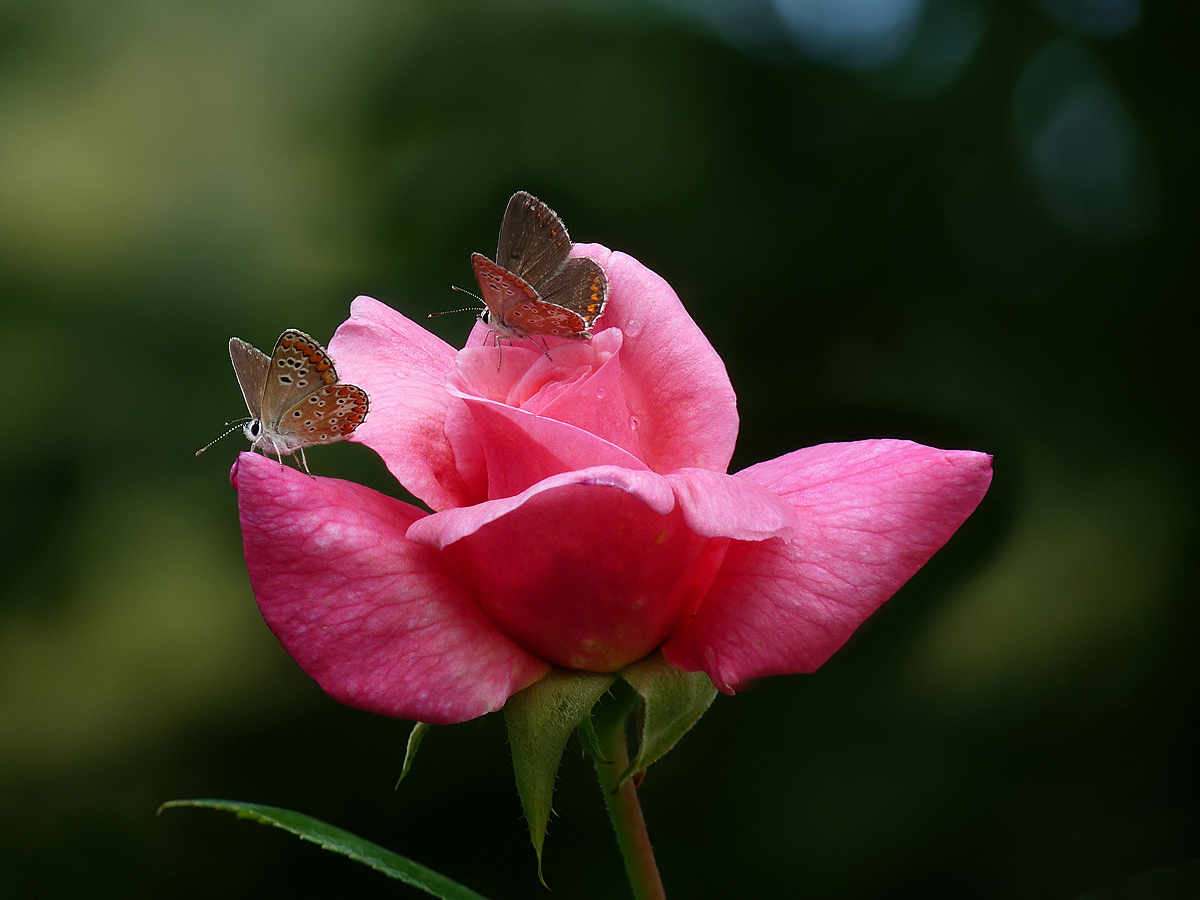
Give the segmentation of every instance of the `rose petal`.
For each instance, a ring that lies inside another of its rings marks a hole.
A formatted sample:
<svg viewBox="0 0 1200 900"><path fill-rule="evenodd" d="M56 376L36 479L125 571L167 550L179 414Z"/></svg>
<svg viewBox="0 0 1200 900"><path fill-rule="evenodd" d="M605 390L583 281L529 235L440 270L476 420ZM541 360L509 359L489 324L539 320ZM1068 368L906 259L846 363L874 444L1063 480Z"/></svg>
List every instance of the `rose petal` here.
<svg viewBox="0 0 1200 900"><path fill-rule="evenodd" d="M470 413L473 425L469 432L470 445L478 445L486 463L487 497L493 499L512 496L553 475L600 466L611 466L642 471L646 466L626 451L578 427L532 414L501 403L463 395L451 387L450 392ZM460 448L455 429L451 434L456 451Z"/></svg>
<svg viewBox="0 0 1200 900"><path fill-rule="evenodd" d="M688 530L665 478L651 473L603 467L550 478L519 495L470 508L445 511L414 522L407 535L412 539L442 549L448 562L503 631L533 654L561 666L588 671L614 671L649 654L693 611L709 587L727 542L707 540Z"/></svg>
<svg viewBox="0 0 1200 900"><path fill-rule="evenodd" d="M813 671L828 659L869 615L920 569L976 508L991 482L991 457L982 453L940 450L904 441L880 440L806 448L749 468L737 475L778 493L796 507L801 527L791 539L732 543L712 588L694 617L662 648L667 661L683 670L705 670L720 690L732 692L742 680L763 675Z"/></svg>
<svg viewBox="0 0 1200 900"><path fill-rule="evenodd" d="M450 383L464 394L494 400L531 413L574 425L636 455L640 450L640 442L633 428L623 388L619 352L624 338L619 330L612 328L595 335L591 341L559 341L549 350L531 350L533 341L503 343L499 351L487 346L472 346L460 352Z"/></svg>
<svg viewBox="0 0 1200 900"><path fill-rule="evenodd" d="M546 479L519 494L461 508L444 511L415 520L406 532L408 538L433 548L442 549L521 507L536 495L570 485L614 487L631 494L657 515L666 515L675 508L675 499L669 481L655 473L608 466L601 466L559 474Z"/></svg>
<svg viewBox="0 0 1200 900"><path fill-rule="evenodd" d="M636 457L641 448L638 434L634 427L624 389L620 352L624 337L617 328L609 328L595 336L590 342L554 349L555 362L565 355L564 351L588 349L592 351L592 364L581 376L570 381L560 380L553 391L544 388L523 402L510 402L526 411L576 426L625 450ZM544 365L547 361L544 354L537 365Z"/></svg>
<svg viewBox="0 0 1200 900"><path fill-rule="evenodd" d="M687 469L667 476L689 528L704 537L726 537L744 541L758 541L773 537L790 537L799 527L797 514L793 506L773 492L746 479L702 469Z"/></svg>
<svg viewBox="0 0 1200 900"><path fill-rule="evenodd" d="M472 493L457 468L454 454L442 430L449 398L445 389L447 373L454 367L455 349L393 309L369 297L359 297L351 304L351 317L340 326L328 346L342 380L362 387L368 394L371 406L367 418L351 437L375 450L402 485L435 510L471 503Z"/></svg>
<svg viewBox="0 0 1200 900"><path fill-rule="evenodd" d="M350 482L309 476L260 456L243 452L234 468L247 564L254 593L265 621L294 659L332 697L356 708L431 723L461 722L500 708L509 696L546 674L548 666L506 638L476 605L436 552L404 538L406 528L426 515L416 508Z"/></svg>
<svg viewBox="0 0 1200 900"><path fill-rule="evenodd" d="M620 357L625 396L639 436L641 450L636 453L652 470L663 473L694 467L726 472L738 431L736 399L723 362L664 279L624 253L613 252L598 244L575 244L571 255L589 257L603 265L609 282L608 305L593 327L598 330L616 325L625 335Z"/></svg>

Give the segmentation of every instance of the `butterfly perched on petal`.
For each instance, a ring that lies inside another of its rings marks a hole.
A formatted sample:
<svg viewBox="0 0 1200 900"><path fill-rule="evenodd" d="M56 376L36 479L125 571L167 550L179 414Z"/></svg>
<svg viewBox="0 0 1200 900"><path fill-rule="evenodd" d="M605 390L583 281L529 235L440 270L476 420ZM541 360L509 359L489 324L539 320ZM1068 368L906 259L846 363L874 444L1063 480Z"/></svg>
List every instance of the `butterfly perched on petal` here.
<svg viewBox="0 0 1200 900"><path fill-rule="evenodd" d="M472 263L485 306L483 321L499 336L519 339L535 335L590 340L593 322L600 316L607 301L607 278L601 265L588 257L570 257L572 243L561 219L549 206L526 192L517 192L509 201L501 227L495 262L480 253L473 254Z"/></svg>
<svg viewBox="0 0 1200 900"><path fill-rule="evenodd" d="M298 453L305 471L309 472L304 453L305 446L335 442L348 437L364 421L369 409L369 397L361 387L340 383L332 360L321 344L302 332L290 328L281 334L270 357L247 342L235 337L229 341L230 358L251 418L242 428L253 449L278 457Z"/></svg>

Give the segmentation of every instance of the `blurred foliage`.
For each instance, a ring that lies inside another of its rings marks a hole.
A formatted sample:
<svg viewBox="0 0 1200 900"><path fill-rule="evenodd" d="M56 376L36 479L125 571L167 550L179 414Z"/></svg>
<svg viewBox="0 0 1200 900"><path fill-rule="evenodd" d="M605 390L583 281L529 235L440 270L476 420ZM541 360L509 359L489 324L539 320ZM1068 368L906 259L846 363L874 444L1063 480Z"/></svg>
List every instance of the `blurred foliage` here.
<svg viewBox="0 0 1200 900"><path fill-rule="evenodd" d="M417 769L394 794L409 725L337 707L292 664L260 621L244 575L229 466L240 437L193 457L243 406L224 348L233 333L266 348L285 326L328 340L356 293L372 294L415 318L459 304L449 285L470 286L469 252L491 250L507 196L526 188L558 209L576 237L628 251L665 276L724 356L744 420L735 469L807 444L885 435L994 452L997 480L983 507L942 553L815 676L770 679L716 704L641 791L669 893L674 897L1045 898L1200 895L1200 670L1195 661L1196 470L1197 7L1088 0L1006 4L976 0L662 0L652 2L193 2L10 0L0 4L0 331L13 368L37 396L1 449L0 892L4 896L395 896L381 876L264 829L189 810L156 820L153 809L170 797L225 796L294 808L364 835L497 898L540 896L498 716L431 732ZM546 878L558 897L622 897L621 868L587 764L569 751L546 847ZM311 453L312 468L402 494L368 449L344 444ZM460 344L470 323L449 316L430 327Z"/></svg>

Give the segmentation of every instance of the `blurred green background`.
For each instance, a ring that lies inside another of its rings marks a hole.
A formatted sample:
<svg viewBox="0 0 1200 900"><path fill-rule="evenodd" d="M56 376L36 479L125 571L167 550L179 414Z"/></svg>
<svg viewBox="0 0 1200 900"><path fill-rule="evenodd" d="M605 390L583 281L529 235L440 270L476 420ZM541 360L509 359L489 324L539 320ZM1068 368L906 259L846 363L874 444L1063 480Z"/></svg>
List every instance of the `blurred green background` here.
<svg viewBox="0 0 1200 900"><path fill-rule="evenodd" d="M418 317L462 304L450 285L472 286L470 251L491 252L508 195L528 189L559 210L576 238L628 251L668 279L726 361L743 418L735 469L811 443L889 436L995 453L996 483L983 505L949 546L815 675L766 679L715 706L675 752L651 771L641 794L670 897L1040 898L1200 895L1200 675L1196 594L1197 74L1198 4L1100 0L659 0L655 2L197 2L10 0L0 3L0 328L14 381L34 394L3 443L0 633L0 894L5 897L416 896L375 873L279 833L207 811L154 812L165 799L215 795L297 808L408 854L493 897L619 898L627 890L593 777L573 744L561 776L545 860L551 895L538 886L498 716L430 733L413 776L394 792L409 724L336 706L286 657L259 618L246 580L229 471L240 435L192 457L244 408L224 347L233 334L268 349L285 326L327 341L359 292ZM311 453L312 468L400 493L370 450L346 444ZM430 324L460 346L471 324L467 315Z"/></svg>

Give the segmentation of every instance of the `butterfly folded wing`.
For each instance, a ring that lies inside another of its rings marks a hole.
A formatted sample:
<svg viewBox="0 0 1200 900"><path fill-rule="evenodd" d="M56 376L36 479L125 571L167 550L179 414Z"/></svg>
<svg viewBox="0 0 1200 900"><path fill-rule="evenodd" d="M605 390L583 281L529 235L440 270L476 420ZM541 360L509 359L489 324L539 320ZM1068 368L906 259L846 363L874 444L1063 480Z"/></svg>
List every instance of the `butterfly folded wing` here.
<svg viewBox="0 0 1200 900"><path fill-rule="evenodd" d="M496 330L507 334L511 329L507 317L510 310L521 304L538 298L538 292L520 277L479 253L473 253L472 258L473 267L488 314L488 323Z"/></svg>
<svg viewBox="0 0 1200 900"><path fill-rule="evenodd" d="M546 204L525 192L518 192L512 196L506 209L498 241L496 263L538 289L544 280L556 272L569 258L571 243L567 230L559 216Z"/></svg>
<svg viewBox="0 0 1200 900"><path fill-rule="evenodd" d="M334 442L346 438L364 421L369 409L369 399L365 391L355 385L333 384L321 388L285 411L274 433L275 440L284 444L291 452L308 445Z"/></svg>
<svg viewBox="0 0 1200 900"><path fill-rule="evenodd" d="M262 418L265 429L275 432L289 412L304 400L323 388L337 383L337 374L332 360L322 346L306 334L292 328L282 333L272 354L262 398Z"/></svg>
<svg viewBox="0 0 1200 900"><path fill-rule="evenodd" d="M580 340L590 339L590 334L586 333L586 322L581 316L563 307L540 300L532 300L520 304L508 312L506 321L513 333L522 336L534 335L559 337Z"/></svg>
<svg viewBox="0 0 1200 900"><path fill-rule="evenodd" d="M589 331L595 319L602 313L607 301L607 277L601 265L588 257L577 257L569 260L541 286L540 299L570 311L582 318L585 327L580 331Z"/></svg>
<svg viewBox="0 0 1200 900"><path fill-rule="evenodd" d="M247 342L235 337L230 339L229 350L234 370L250 416L254 419L261 418L264 391L270 366L270 358Z"/></svg>

